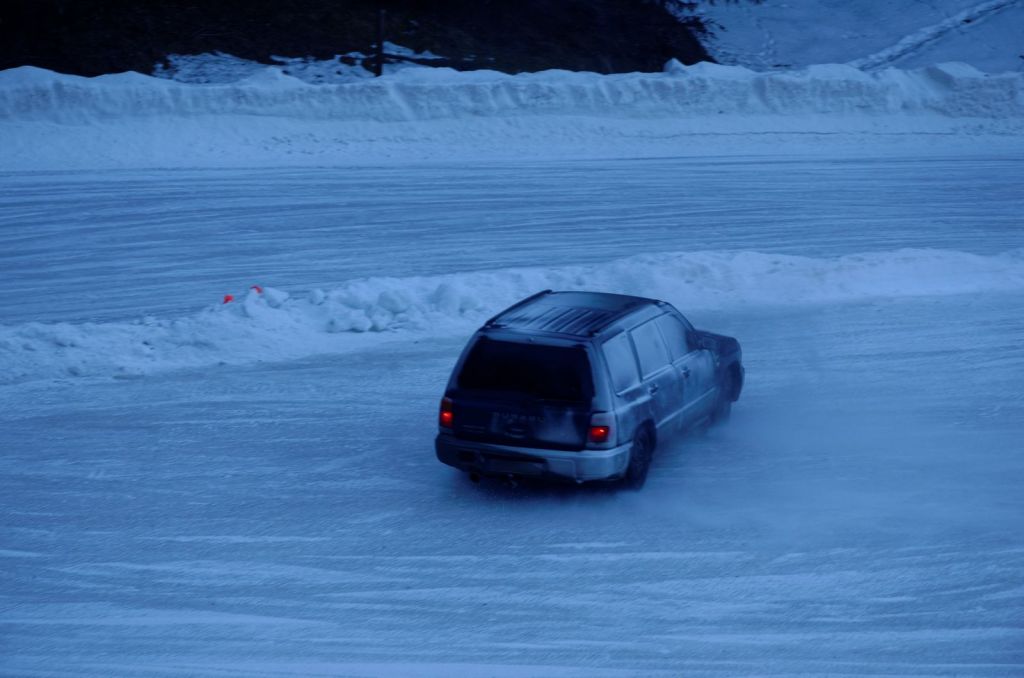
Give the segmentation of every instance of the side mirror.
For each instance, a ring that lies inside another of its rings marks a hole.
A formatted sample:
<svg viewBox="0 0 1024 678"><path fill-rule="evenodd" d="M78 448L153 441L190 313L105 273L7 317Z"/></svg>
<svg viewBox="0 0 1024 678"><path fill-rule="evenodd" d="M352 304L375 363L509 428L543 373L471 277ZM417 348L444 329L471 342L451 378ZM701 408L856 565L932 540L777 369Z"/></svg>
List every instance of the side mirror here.
<svg viewBox="0 0 1024 678"><path fill-rule="evenodd" d="M705 349L718 353L718 343L715 339L704 334L698 331L693 331L687 333L687 338L690 350Z"/></svg>

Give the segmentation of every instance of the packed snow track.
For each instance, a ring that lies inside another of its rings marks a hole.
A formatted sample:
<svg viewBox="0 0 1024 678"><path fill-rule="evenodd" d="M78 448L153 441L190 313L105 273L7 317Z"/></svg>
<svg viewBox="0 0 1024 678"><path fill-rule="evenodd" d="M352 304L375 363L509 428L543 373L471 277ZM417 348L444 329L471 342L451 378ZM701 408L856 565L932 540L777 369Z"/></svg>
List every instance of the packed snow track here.
<svg viewBox="0 0 1024 678"><path fill-rule="evenodd" d="M733 158L485 164L342 169L0 174L0 261L6 291L0 329L0 674L25 676L196 675L250 676L1021 675L1024 671L1024 395L1024 163L1015 158ZM594 486L474 484L433 457L437 401L456 356L474 325L512 298L547 283L636 293L647 288L677 304L695 324L738 337L743 344L748 383L728 425L662 445L641 493ZM281 293L272 298L245 291L254 283Z"/></svg>

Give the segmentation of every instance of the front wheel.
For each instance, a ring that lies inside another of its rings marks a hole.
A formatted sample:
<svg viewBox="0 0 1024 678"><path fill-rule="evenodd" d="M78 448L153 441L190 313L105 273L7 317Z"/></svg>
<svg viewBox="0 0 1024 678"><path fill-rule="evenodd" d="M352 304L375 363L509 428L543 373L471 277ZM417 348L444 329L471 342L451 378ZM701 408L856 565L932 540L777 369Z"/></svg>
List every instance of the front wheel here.
<svg viewBox="0 0 1024 678"><path fill-rule="evenodd" d="M627 486L632 489L641 489L645 484L654 450L654 443L650 432L646 429L641 429L636 435L631 449L629 462L624 479Z"/></svg>
<svg viewBox="0 0 1024 678"><path fill-rule="evenodd" d="M734 377L730 371L724 379L719 391L718 397L711 415L711 423L716 424L723 423L729 419L731 415L732 403L732 396L734 385Z"/></svg>

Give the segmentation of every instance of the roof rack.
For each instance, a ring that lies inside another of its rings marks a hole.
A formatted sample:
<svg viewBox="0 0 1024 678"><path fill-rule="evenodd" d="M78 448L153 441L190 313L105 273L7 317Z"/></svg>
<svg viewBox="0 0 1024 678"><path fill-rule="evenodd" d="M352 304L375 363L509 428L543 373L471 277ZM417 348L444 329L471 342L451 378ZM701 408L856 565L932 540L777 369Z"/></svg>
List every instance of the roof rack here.
<svg viewBox="0 0 1024 678"><path fill-rule="evenodd" d="M482 329L508 329L529 332L541 332L580 337L595 336L619 319L632 312L639 306L646 304L662 306L663 302L646 298L600 292L574 291L555 292L545 290L518 302L487 321ZM550 301L544 298L551 295Z"/></svg>
<svg viewBox="0 0 1024 678"><path fill-rule="evenodd" d="M515 304L501 311L501 312L487 320L484 326L487 327L493 326L496 321L503 315L513 310L521 307L541 297L552 293L552 289L546 289L541 291L523 299Z"/></svg>

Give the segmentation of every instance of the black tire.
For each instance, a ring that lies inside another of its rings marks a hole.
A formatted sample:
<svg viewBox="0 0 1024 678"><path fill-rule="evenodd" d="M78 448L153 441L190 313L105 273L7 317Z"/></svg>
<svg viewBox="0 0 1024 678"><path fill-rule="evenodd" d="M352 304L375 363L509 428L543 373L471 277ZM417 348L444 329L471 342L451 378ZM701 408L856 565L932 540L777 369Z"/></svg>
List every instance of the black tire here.
<svg viewBox="0 0 1024 678"><path fill-rule="evenodd" d="M624 478L625 485L632 489L641 489L646 481L654 450L654 441L648 429L643 428L636 433L630 453L630 458Z"/></svg>
<svg viewBox="0 0 1024 678"><path fill-rule="evenodd" d="M719 424L728 421L731 415L732 403L733 403L734 377L731 371L726 376L721 388L715 405L710 418L712 424Z"/></svg>

